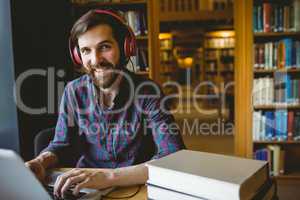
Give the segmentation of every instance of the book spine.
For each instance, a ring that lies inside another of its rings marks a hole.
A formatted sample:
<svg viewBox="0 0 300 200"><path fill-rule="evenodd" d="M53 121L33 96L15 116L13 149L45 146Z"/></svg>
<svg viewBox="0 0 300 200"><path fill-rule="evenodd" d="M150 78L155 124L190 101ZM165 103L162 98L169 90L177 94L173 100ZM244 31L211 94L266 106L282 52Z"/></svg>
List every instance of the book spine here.
<svg viewBox="0 0 300 200"><path fill-rule="evenodd" d="M269 65L272 70L274 68L273 59L274 55L273 54L273 47L274 45L271 41L269 44Z"/></svg>
<svg viewBox="0 0 300 200"><path fill-rule="evenodd" d="M300 0L294 0L294 25L295 31L300 31Z"/></svg>
<svg viewBox="0 0 300 200"><path fill-rule="evenodd" d="M266 140L274 140L274 112L268 111L265 113L266 117Z"/></svg>
<svg viewBox="0 0 300 200"><path fill-rule="evenodd" d="M278 8L279 9L278 20L278 32L282 32L283 30L283 6L280 5Z"/></svg>
<svg viewBox="0 0 300 200"><path fill-rule="evenodd" d="M258 32L258 7L255 5L254 4L253 11L253 30L254 32Z"/></svg>
<svg viewBox="0 0 300 200"><path fill-rule="evenodd" d="M281 69L285 67L285 46L283 41L279 41L278 44L277 54L278 58L277 56L278 59L277 62L278 60L277 65L278 69Z"/></svg>
<svg viewBox="0 0 300 200"><path fill-rule="evenodd" d="M297 56L296 53L296 41L292 41L291 48L291 65L294 69L295 68L297 67L296 60L297 59L296 56Z"/></svg>
<svg viewBox="0 0 300 200"><path fill-rule="evenodd" d="M296 56L296 67L299 68L300 68L300 41L295 41L295 48L296 54L295 52Z"/></svg>
<svg viewBox="0 0 300 200"><path fill-rule="evenodd" d="M281 149L280 148L279 152L280 150L279 155L280 153L279 158L279 174L281 175L285 174L285 151Z"/></svg>
<svg viewBox="0 0 300 200"><path fill-rule="evenodd" d="M258 22L257 20L258 25L257 23L258 28L258 32L263 32L263 12L262 5L260 5L256 8L258 8L258 18L257 16Z"/></svg>
<svg viewBox="0 0 300 200"><path fill-rule="evenodd" d="M294 112L292 111L288 111L288 140L293 140L293 135L294 127L293 128L294 123L293 125L294 119Z"/></svg>
<svg viewBox="0 0 300 200"><path fill-rule="evenodd" d="M284 31L289 31L289 26L290 28L289 21L289 14L290 16L289 10L290 12L289 6L285 5L283 8L284 17L283 18L284 22L283 26L284 24L283 28L284 26Z"/></svg>
<svg viewBox="0 0 300 200"><path fill-rule="evenodd" d="M292 83L291 78L289 74L286 74L285 77L286 93L286 103L291 104L293 103L292 90Z"/></svg>
<svg viewBox="0 0 300 200"><path fill-rule="evenodd" d="M282 138L283 141L286 141L288 137L288 120L287 122L288 118L288 114L287 110L284 110L282 113L282 121L283 125Z"/></svg>
<svg viewBox="0 0 300 200"><path fill-rule="evenodd" d="M274 145L270 145L267 147L271 150L272 154L271 153L273 163L272 168L273 173L271 173L275 176L277 176L281 173L279 173L280 169L280 146Z"/></svg>
<svg viewBox="0 0 300 200"><path fill-rule="evenodd" d="M294 122L293 126L294 128L293 135L293 139L296 140L300 140L300 111L295 111L294 114Z"/></svg>
<svg viewBox="0 0 300 200"><path fill-rule="evenodd" d="M270 3L263 3L263 23L264 27L263 31L266 32L271 32L271 8L272 8Z"/></svg>

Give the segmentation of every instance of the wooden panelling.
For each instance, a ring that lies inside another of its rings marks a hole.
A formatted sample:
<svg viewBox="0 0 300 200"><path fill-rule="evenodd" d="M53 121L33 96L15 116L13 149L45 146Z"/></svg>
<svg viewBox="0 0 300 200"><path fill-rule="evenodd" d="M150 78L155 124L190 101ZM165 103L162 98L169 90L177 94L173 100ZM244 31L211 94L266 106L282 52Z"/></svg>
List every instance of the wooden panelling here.
<svg viewBox="0 0 300 200"><path fill-rule="evenodd" d="M149 56L149 60L150 78L151 78L156 81L159 82L159 78L160 72L159 68L160 64L160 57L158 49L160 48L159 39L159 34L160 30L159 29L159 25L160 21L159 20L160 16L159 7L159 1L155 0L151 0L147 2L148 4L147 9L148 7L147 13L148 11L148 32L149 38L148 42Z"/></svg>
<svg viewBox="0 0 300 200"><path fill-rule="evenodd" d="M252 0L245 0L241 1L234 1L234 26L236 33L235 68L235 154L239 156L248 157L252 157L252 101L252 86L253 74L252 70L253 62L253 53L252 16L252 10L253 4Z"/></svg>

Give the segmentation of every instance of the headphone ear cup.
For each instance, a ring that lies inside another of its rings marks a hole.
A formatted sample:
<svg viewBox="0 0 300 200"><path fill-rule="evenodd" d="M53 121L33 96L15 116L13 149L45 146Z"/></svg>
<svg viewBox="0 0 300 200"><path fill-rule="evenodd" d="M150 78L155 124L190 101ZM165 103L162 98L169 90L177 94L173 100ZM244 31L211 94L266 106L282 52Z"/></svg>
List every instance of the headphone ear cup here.
<svg viewBox="0 0 300 200"><path fill-rule="evenodd" d="M135 56L136 54L136 43L135 38L129 35L128 37L127 35L124 41L124 53L127 59L128 58L131 56Z"/></svg>
<svg viewBox="0 0 300 200"><path fill-rule="evenodd" d="M82 63L81 57L79 51L77 47L74 47L72 52L74 63L78 65L81 65Z"/></svg>

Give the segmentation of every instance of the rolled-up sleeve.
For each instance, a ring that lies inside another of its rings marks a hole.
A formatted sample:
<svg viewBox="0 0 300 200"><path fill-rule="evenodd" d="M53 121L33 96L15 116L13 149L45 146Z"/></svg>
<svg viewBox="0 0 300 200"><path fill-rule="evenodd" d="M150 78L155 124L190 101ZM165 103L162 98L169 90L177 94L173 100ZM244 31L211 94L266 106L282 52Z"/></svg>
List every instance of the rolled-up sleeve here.
<svg viewBox="0 0 300 200"><path fill-rule="evenodd" d="M185 149L185 146L183 142L178 124L176 123L172 114L168 110L166 105L163 105L164 101L163 100L164 96L162 91L160 97L155 97L147 98L145 107L147 115L148 125L152 131L153 139L156 146L156 153L152 159L160 158L177 151L181 149Z"/></svg>

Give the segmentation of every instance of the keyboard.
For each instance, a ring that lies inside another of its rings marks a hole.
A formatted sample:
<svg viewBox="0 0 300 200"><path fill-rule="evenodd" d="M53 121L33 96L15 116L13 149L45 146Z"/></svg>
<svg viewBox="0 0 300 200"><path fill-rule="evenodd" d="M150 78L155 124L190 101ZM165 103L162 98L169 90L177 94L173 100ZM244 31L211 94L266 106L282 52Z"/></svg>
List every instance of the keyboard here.
<svg viewBox="0 0 300 200"><path fill-rule="evenodd" d="M53 186L50 186L46 185L45 188L50 196L51 196L53 200L76 200L80 198L85 195L86 195L86 193L80 192L79 193L79 194L75 196L75 194L74 196L71 190L67 190L65 194L65 198L60 198L56 197L53 193Z"/></svg>

